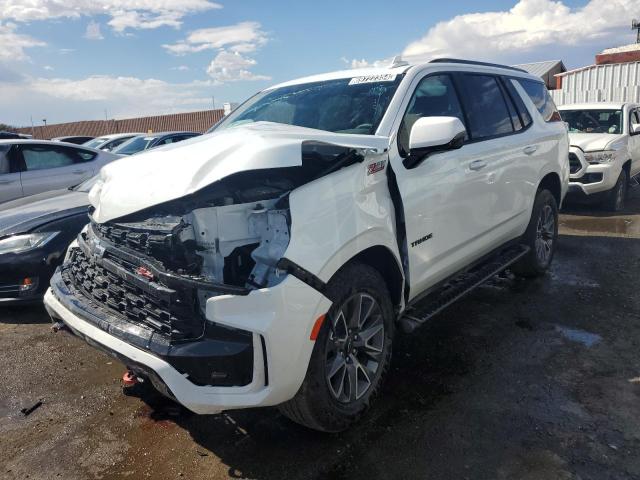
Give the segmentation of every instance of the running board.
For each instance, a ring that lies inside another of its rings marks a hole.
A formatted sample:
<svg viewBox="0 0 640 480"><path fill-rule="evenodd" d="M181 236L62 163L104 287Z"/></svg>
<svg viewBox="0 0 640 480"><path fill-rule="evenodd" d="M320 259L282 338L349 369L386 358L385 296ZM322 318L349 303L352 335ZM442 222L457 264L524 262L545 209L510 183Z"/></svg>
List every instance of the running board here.
<svg viewBox="0 0 640 480"><path fill-rule="evenodd" d="M516 245L505 250L486 262L471 270L461 274L446 283L443 287L428 295L414 304L410 304L400 319L400 325L405 333L410 333L453 303L471 291L511 265L529 252L530 247L522 245Z"/></svg>

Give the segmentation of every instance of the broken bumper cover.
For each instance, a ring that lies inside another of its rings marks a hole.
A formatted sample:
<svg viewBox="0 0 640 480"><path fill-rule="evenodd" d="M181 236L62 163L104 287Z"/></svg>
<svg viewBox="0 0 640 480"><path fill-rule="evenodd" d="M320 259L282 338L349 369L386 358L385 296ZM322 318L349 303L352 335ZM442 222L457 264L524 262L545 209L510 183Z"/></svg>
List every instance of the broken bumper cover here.
<svg viewBox="0 0 640 480"><path fill-rule="evenodd" d="M329 309L331 302L320 293L291 275L276 287L256 290L245 296L223 295L210 298L206 306L206 317L209 322L249 332L252 361L250 383L242 386L213 386L197 384L185 375L183 365L176 363L175 358L160 355L142 344L131 329L126 332L129 337L113 334L110 329L119 319L96 310L82 297L69 290L57 271L52 280L51 287L45 295L45 305L51 316L62 321L76 334L98 348L109 353L151 380L156 388L196 413L205 414L217 413L224 410L279 404L293 397L304 379L314 343L309 339L314 320ZM196 358L215 355L212 344L193 347L198 341L183 343L182 360L187 356L190 347Z"/></svg>

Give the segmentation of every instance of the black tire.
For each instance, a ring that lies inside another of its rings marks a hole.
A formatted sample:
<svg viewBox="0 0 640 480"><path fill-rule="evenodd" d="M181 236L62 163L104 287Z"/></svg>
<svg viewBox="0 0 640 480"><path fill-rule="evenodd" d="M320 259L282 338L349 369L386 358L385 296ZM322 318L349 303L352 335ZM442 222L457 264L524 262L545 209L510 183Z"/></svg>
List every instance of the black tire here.
<svg viewBox="0 0 640 480"><path fill-rule="evenodd" d="M604 207L609 211L618 212L624 209L628 186L629 181L628 177L627 170L623 168L613 189L608 193L607 198L604 203Z"/></svg>
<svg viewBox="0 0 640 480"><path fill-rule="evenodd" d="M304 381L294 398L279 406L281 412L295 422L312 429L327 432L343 431L359 420L379 392L391 360L394 325L394 311L384 279L378 271L364 264L354 263L341 268L327 286L327 297L333 300L332 306L327 314L315 344ZM354 336L347 331L348 317L353 318L349 314L358 304L360 313L366 310L366 314L355 315L362 321L362 327ZM366 340L357 333L369 333L382 325L383 330ZM355 369L356 389L347 388L351 383L347 374ZM329 380L330 374L341 361L342 365ZM376 365L374 374L369 368ZM378 361L374 361L372 355L376 356ZM367 378L370 384L365 387ZM352 352L345 356L345 351ZM344 329L346 336L341 335Z"/></svg>
<svg viewBox="0 0 640 480"><path fill-rule="evenodd" d="M531 249L528 253L512 266L512 270L515 274L525 277L534 277L543 275L549 268L555 252L558 233L558 207L555 198L549 190L538 190L534 204L530 221L526 231L522 238L522 243ZM547 221L550 217L552 224Z"/></svg>

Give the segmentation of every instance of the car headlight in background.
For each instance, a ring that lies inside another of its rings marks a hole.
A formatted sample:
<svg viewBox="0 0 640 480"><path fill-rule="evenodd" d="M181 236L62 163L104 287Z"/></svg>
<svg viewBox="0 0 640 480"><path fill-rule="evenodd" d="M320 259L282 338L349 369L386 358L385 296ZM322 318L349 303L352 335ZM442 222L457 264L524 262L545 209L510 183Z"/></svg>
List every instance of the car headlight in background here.
<svg viewBox="0 0 640 480"><path fill-rule="evenodd" d="M34 233L17 235L5 238L0 241L0 254L9 253L19 253L43 246L56 236L60 232L43 232L41 233Z"/></svg>
<svg viewBox="0 0 640 480"><path fill-rule="evenodd" d="M615 160L616 154L616 150L603 150L605 151L589 152L585 152L585 160L590 164L595 164L610 163Z"/></svg>

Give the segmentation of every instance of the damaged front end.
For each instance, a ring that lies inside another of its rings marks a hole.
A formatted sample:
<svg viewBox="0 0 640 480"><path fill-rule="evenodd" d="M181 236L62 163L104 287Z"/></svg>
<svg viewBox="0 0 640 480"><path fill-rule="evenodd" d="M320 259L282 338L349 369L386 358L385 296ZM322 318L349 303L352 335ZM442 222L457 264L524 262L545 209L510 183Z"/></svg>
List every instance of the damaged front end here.
<svg viewBox="0 0 640 480"><path fill-rule="evenodd" d="M209 300L228 296L243 298L256 291L267 291L283 282L290 273L315 290L316 297L323 299L318 279L284 257L290 242L291 220L289 193L298 187L337 170L361 161L362 157L356 149L315 142L302 142L302 165L237 172L194 193L111 220L97 223L94 210L90 225L79 235L76 246L71 248L67 259L52 281L52 293L57 299L68 298L67 304L82 309L82 317L113 336L163 359L194 385L213 387L245 387L255 382L256 365L260 364L263 385L269 383L265 337L252 329L236 328L206 318Z"/></svg>

